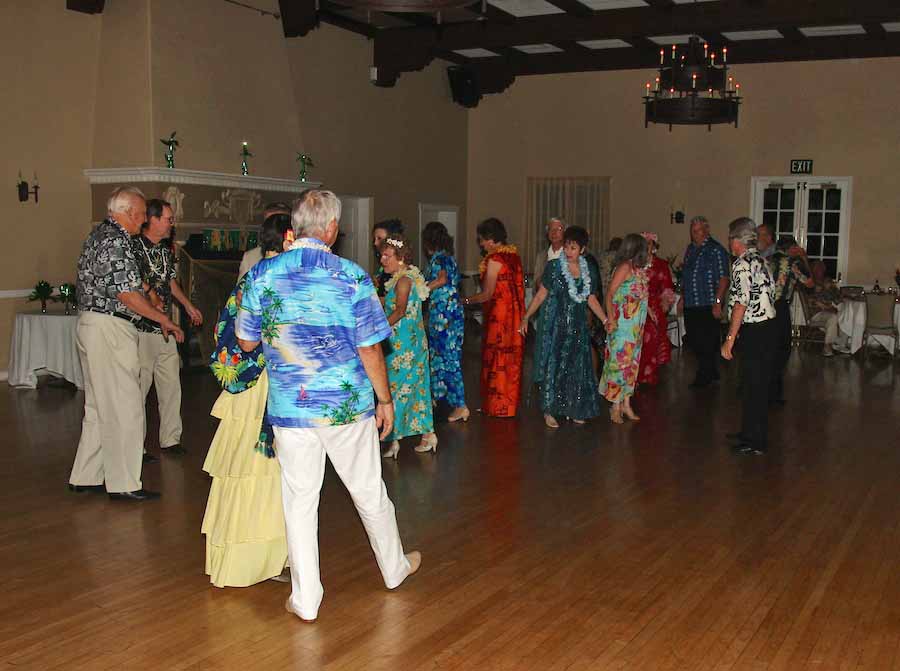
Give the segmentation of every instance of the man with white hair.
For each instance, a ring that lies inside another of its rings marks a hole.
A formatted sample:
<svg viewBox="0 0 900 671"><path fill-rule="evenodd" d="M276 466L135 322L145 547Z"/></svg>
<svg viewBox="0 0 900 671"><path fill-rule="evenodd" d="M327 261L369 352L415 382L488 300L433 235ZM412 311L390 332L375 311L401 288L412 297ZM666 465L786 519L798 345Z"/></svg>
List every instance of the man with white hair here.
<svg viewBox="0 0 900 671"><path fill-rule="evenodd" d="M112 499L142 501L159 497L158 493L143 489L141 481L142 452L145 429L145 415L140 383L139 339L136 323L142 317L159 323L164 336L183 341L183 334L167 315L151 305L144 293L140 269L130 237L139 233L146 217L146 201L140 190L133 186L114 189L108 201L108 217L94 228L85 242L78 263L77 294L80 311L76 328L76 342L83 370L85 389L85 408L80 441L69 481L70 491L83 492L106 490Z"/></svg>
<svg viewBox="0 0 900 671"><path fill-rule="evenodd" d="M728 288L729 258L723 246L711 237L709 221L703 216L696 216L691 220L690 229L691 242L685 251L682 277L686 340L698 359L698 368L695 379L690 386L694 388L702 388L719 379L717 360L720 340L720 323L725 295Z"/></svg>
<svg viewBox="0 0 900 671"><path fill-rule="evenodd" d="M752 219L741 217L729 225L729 243L732 254L737 257L732 266L729 305L731 312L728 334L720 349L722 357L731 361L736 340L740 337L740 368L742 413L741 430L729 437L737 441L736 449L744 453L760 455L767 452L767 434L768 400L778 334L777 330L774 285L768 265L757 249L758 239L756 226Z"/></svg>
<svg viewBox="0 0 900 671"><path fill-rule="evenodd" d="M387 589L394 589L419 568L421 557L417 551L404 555L394 510L381 477L379 442L391 432L395 414L380 342L392 333L369 276L359 266L332 253L331 246L338 236L341 203L331 191L309 190L296 202L292 216L296 240L289 251L257 263L248 272L235 330L241 348L251 352L262 340L269 378L268 416L274 428L276 453L282 469L282 490L292 587L285 609L306 621L315 621L324 594L320 579L318 548L318 505L327 456L349 492L361 518Z"/></svg>

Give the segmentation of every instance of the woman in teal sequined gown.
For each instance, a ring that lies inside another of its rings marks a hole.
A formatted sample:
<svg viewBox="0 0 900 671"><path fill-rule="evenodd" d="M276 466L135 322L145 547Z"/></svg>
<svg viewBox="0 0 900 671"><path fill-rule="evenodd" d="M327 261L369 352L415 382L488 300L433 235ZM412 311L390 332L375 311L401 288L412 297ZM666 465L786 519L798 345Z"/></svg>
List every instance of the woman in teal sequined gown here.
<svg viewBox="0 0 900 671"><path fill-rule="evenodd" d="M465 400L465 393L461 366L464 335L464 313L458 290L460 276L457 264L452 255L453 241L444 225L439 222L430 222L422 232L422 245L430 260L425 275L430 290L428 310L428 341L430 357L432 398L434 402L445 400L452 409L447 421L467 420L469 415Z"/></svg>
<svg viewBox="0 0 900 671"><path fill-rule="evenodd" d="M392 235L383 242L381 261L383 268L391 277L385 284L384 306L392 332L388 343L389 351L386 355L386 364L395 413L394 431L386 438L391 444L383 454L384 458L396 458L399 451L399 439L409 436L422 435L421 443L414 449L418 452L436 451L437 438L434 432L428 344L422 318L422 305L429 292L424 278L418 268L411 265L411 249L404 236Z"/></svg>
<svg viewBox="0 0 900 671"><path fill-rule="evenodd" d="M546 424L552 428L558 427L558 418L567 417L579 424L600 414L600 400L592 358L588 312L589 308L605 325L608 319L594 292L599 282L598 273L592 270L583 253L589 241L587 231L580 227L573 226L566 229L564 236L564 255L546 265L540 287L523 319L521 331L526 332L529 318L541 307L539 347L534 356L535 377L540 380L540 398Z"/></svg>

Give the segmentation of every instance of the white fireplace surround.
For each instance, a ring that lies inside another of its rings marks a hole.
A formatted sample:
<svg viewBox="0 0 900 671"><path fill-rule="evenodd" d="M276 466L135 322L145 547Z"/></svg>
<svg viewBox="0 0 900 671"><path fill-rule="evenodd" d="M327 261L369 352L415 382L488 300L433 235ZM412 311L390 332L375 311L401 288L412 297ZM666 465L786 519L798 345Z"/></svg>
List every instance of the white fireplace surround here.
<svg viewBox="0 0 900 671"><path fill-rule="evenodd" d="M287 193L299 193L311 188L319 188L322 183L309 181L305 182L289 179L236 174L157 167L136 167L126 168L85 169L83 173L91 184L148 183L184 184L230 188L238 188Z"/></svg>

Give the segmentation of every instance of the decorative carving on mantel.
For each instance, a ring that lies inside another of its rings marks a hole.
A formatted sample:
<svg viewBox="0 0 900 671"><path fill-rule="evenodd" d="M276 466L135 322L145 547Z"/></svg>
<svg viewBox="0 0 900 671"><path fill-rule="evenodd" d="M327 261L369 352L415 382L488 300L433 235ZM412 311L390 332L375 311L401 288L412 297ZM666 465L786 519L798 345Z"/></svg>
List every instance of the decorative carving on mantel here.
<svg viewBox="0 0 900 671"><path fill-rule="evenodd" d="M183 203L186 196L176 185L171 185L163 192L162 199L171 205L173 211L173 215L176 221L181 222L184 218L185 212Z"/></svg>
<svg viewBox="0 0 900 671"><path fill-rule="evenodd" d="M227 189L222 191L220 199L211 200L205 200L203 206L204 218L211 218L219 220L223 218L233 223L243 225L250 223L254 218L257 212L261 210L261 197L259 193L241 189Z"/></svg>

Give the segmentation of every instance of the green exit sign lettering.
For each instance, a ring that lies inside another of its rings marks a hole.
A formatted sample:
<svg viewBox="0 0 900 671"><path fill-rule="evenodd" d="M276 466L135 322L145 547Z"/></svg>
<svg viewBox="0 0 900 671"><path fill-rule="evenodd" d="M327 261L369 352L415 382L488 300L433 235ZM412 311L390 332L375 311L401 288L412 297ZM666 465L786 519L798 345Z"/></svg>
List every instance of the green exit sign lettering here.
<svg viewBox="0 0 900 671"><path fill-rule="evenodd" d="M813 160L809 159L795 159L790 161L790 174L812 174L813 170Z"/></svg>

